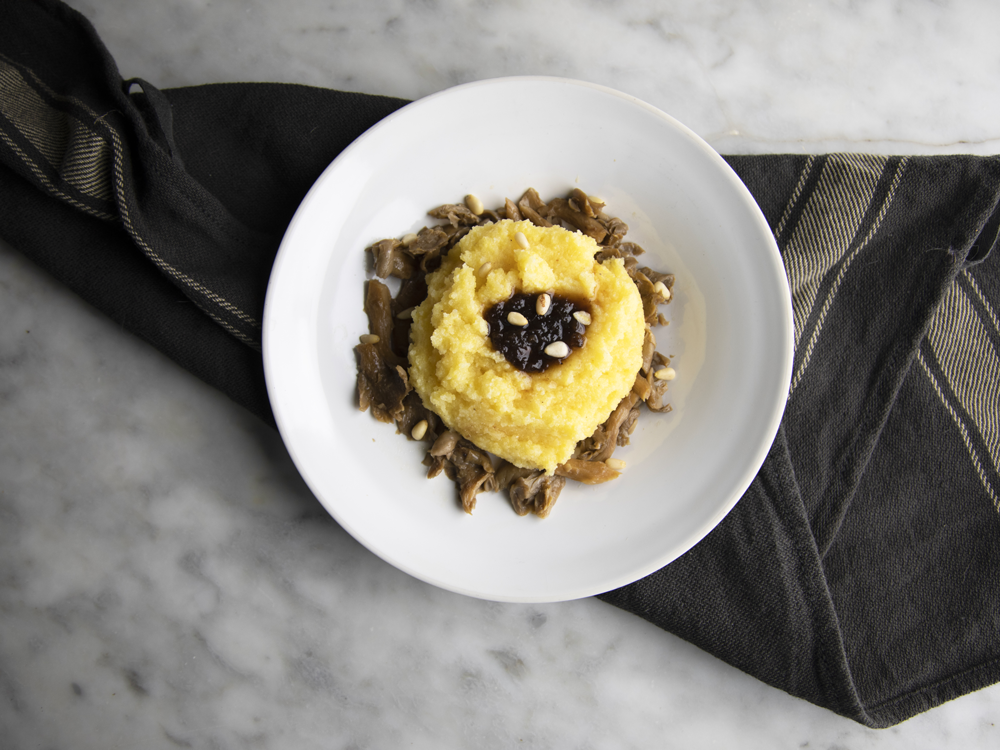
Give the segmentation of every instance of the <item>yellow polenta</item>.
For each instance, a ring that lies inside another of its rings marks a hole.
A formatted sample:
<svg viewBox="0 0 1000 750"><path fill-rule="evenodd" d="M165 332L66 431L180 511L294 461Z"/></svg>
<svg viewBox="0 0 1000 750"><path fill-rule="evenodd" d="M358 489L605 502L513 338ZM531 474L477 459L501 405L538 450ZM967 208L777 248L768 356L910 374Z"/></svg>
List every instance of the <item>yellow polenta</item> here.
<svg viewBox="0 0 1000 750"><path fill-rule="evenodd" d="M619 258L600 263L593 259L599 248L591 237L557 227L541 228L529 222L502 221L473 228L450 252L437 271L427 277L429 295L414 312L409 354L411 382L426 407L438 414L446 425L481 447L520 467L544 469L549 474L570 457L578 441L590 436L630 391L642 361L644 318L640 295ZM484 312L518 292L533 294L543 292L589 301L592 317L584 346L542 373L527 374L513 367L490 343ZM530 247L522 248L514 238L516 232L524 233Z"/></svg>

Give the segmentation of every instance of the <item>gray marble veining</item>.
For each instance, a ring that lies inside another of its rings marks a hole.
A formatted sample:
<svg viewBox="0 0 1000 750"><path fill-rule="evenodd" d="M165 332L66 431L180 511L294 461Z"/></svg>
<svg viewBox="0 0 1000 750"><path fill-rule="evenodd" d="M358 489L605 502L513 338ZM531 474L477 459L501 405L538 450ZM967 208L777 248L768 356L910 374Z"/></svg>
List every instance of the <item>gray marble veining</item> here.
<svg viewBox="0 0 1000 750"><path fill-rule="evenodd" d="M652 748L988 748L1000 742L1000 686L979 691L889 730L874 732L774 690L641 620L593 599L552 605L495 604L455 595L414 580L368 552L333 522L306 489L274 432L85 305L8 246L0 244L0 744L13 748ZM996 152L1000 149L1000 51L991 36L1000 25L1000 5L992 3L709 2L417 2L138 0L73 0L95 24L124 73L163 87L236 80L286 81L414 98L466 81L517 73L584 78L635 94L676 116L723 152L857 150L887 153Z"/></svg>

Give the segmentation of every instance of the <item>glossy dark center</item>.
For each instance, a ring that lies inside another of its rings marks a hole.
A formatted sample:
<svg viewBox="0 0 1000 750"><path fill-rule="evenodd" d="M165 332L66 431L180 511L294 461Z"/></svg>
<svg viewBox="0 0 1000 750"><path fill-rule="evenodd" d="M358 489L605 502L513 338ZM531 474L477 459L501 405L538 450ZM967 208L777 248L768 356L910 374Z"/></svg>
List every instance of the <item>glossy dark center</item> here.
<svg viewBox="0 0 1000 750"><path fill-rule="evenodd" d="M574 313L582 311L589 313L589 308L580 303L557 295L551 295L551 304L544 316L536 313L538 294L519 293L487 310L484 316L489 325L489 337L494 348L503 354L506 360L519 370L530 373L542 372L564 359L550 356L544 351L547 346L559 341L565 342L572 351L585 345L586 326L574 317ZM527 319L527 325L519 326L509 322L508 317L512 311L519 313Z"/></svg>

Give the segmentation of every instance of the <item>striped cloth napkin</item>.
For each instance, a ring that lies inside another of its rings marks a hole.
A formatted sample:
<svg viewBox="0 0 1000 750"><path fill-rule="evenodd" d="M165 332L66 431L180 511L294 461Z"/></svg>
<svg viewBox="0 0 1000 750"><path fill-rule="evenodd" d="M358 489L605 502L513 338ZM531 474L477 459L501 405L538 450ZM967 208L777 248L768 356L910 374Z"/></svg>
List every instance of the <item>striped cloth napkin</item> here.
<svg viewBox="0 0 1000 750"><path fill-rule="evenodd" d="M754 195L778 239L793 296L796 352L784 423L762 469L734 511L696 547L666 568L601 598L669 630L769 684L872 727L887 727L948 700L1000 680L1000 391L1000 251L994 252L1000 220L1000 159L965 156L915 157L834 154L726 157ZM125 81L88 21L57 0L10 0L0 16L0 236L117 322L272 424L263 381L260 338L264 293L272 259L290 216L316 177L341 149L405 101L291 85L227 84L161 91L141 80Z"/></svg>

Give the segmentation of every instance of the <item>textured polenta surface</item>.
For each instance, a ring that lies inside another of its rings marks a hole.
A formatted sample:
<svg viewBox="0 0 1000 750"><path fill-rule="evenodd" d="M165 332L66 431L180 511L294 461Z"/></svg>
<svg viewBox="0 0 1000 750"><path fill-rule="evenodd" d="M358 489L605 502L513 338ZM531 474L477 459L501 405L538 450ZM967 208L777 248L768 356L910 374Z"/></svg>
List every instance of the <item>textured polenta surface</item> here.
<svg viewBox="0 0 1000 750"><path fill-rule="evenodd" d="M578 441L590 436L631 389L641 364L644 321L640 296L620 259L596 263L597 244L588 236L557 227L541 228L529 222L505 221L473 228L450 252L436 272L428 276L428 298L414 311L409 355L411 382L426 406L436 412L448 426L481 447L521 467L545 469L549 473L570 457ZM516 369L490 344L484 312L496 303L507 299L516 292L533 293L547 292L589 302L592 318L585 345L542 373L527 374ZM521 248L514 239L519 230L528 239L529 249Z"/></svg>

